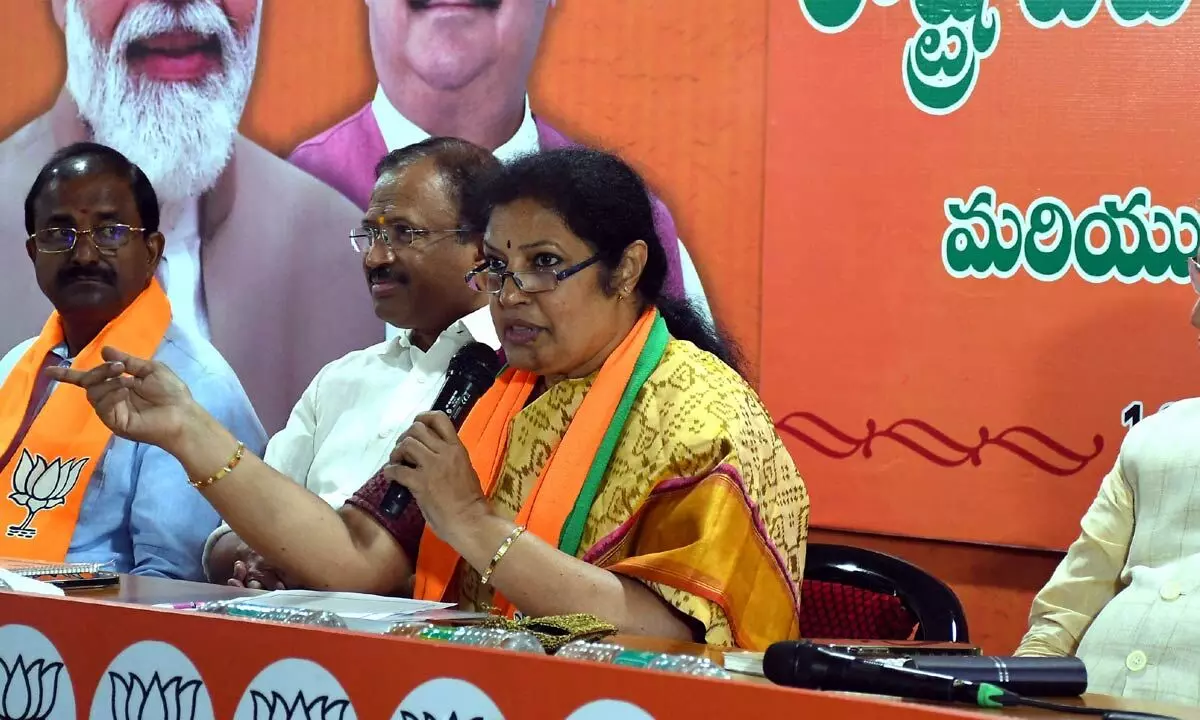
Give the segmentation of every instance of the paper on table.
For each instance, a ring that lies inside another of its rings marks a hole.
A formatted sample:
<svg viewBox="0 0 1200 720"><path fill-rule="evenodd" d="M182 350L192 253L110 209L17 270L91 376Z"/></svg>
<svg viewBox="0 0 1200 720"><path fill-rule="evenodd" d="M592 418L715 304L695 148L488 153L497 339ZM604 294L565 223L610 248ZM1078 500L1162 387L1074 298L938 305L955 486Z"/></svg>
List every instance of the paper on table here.
<svg viewBox="0 0 1200 720"><path fill-rule="evenodd" d="M15 592L56 596L65 596L64 590L52 584L23 576L0 567L0 588L6 586Z"/></svg>
<svg viewBox="0 0 1200 720"><path fill-rule="evenodd" d="M452 603L433 602L356 593L315 591L309 590L280 590L240 600L239 604L284 608L319 610L333 613L346 618L369 620L387 620L405 617L415 614L453 607Z"/></svg>

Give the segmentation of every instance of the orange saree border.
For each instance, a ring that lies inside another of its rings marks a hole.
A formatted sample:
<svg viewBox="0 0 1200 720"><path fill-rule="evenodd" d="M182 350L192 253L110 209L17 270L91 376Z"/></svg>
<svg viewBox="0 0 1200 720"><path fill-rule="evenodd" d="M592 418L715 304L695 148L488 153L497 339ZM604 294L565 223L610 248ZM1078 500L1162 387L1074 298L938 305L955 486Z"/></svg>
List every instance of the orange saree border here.
<svg viewBox="0 0 1200 720"><path fill-rule="evenodd" d="M749 496L738 469L724 463L703 476L663 480L652 489L642 506L623 524L588 550L582 560L627 576L676 588L713 602L723 609L738 647L759 650L776 641L799 637L799 591L781 554L768 535L755 502ZM636 538L640 555L614 561ZM703 534L697 537L693 528L704 528Z"/></svg>

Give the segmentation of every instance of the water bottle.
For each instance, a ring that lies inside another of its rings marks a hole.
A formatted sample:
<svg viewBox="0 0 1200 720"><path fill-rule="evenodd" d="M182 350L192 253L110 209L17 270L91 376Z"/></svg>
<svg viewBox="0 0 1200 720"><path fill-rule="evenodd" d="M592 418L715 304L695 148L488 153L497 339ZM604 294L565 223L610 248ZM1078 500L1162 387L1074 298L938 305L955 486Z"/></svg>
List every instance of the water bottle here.
<svg viewBox="0 0 1200 720"><path fill-rule="evenodd" d="M456 627L437 626L427 623L406 623L395 625L389 630L389 634L397 636L439 641L478 647L495 648L519 652L544 654L544 649L537 637L528 632L470 626Z"/></svg>
<svg viewBox="0 0 1200 720"><path fill-rule="evenodd" d="M656 670L709 678L731 678L730 673L707 658L697 656L668 654L644 651L630 650L618 645L587 642L583 640L578 640L565 645L554 656L565 658L632 667Z"/></svg>

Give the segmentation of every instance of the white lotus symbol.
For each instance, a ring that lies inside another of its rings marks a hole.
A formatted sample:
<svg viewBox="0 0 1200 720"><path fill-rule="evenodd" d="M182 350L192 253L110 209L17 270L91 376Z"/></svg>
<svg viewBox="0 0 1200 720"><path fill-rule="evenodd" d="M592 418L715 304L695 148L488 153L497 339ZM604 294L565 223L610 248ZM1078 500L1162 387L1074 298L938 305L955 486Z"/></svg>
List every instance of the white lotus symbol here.
<svg viewBox="0 0 1200 720"><path fill-rule="evenodd" d="M184 682L182 677L174 676L164 683L156 671L148 683L132 673L126 676L113 672L108 672L112 690L112 720L190 720L194 717L197 693L202 681L195 679Z"/></svg>
<svg viewBox="0 0 1200 720"><path fill-rule="evenodd" d="M259 691L251 690L255 720L342 720L349 703L346 699L332 700L326 696L319 696L311 700L306 699L304 694L301 690L292 701L286 700L280 693L272 691L269 697Z"/></svg>
<svg viewBox="0 0 1200 720"><path fill-rule="evenodd" d="M26 509L28 514L20 525L10 525L6 533L9 537L32 538L37 534L36 528L28 528L36 513L63 505L67 496L74 489L83 468L90 458L64 460L59 458L50 463L40 455L32 455L23 447L21 457L11 479L13 491L8 497L16 504Z"/></svg>
<svg viewBox="0 0 1200 720"><path fill-rule="evenodd" d="M11 667L0 657L0 720L45 720L53 710L57 697L59 675L63 668L62 662L47 663L40 658L26 665L23 658L19 655Z"/></svg>

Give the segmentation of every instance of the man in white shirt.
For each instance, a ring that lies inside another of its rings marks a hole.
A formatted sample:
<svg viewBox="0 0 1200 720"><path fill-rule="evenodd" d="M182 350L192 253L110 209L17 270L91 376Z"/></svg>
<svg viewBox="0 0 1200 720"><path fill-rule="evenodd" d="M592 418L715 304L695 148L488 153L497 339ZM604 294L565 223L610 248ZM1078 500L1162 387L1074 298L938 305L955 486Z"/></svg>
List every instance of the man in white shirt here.
<svg viewBox="0 0 1200 720"><path fill-rule="evenodd" d="M465 345L477 341L499 349L500 343L490 316L486 295L469 289L464 276L480 263L479 240L487 219L464 209L463 192L483 174L498 168L498 162L487 150L453 138L435 138L389 153L376 168L378 177L360 228L351 232L351 241L362 255L364 271L377 317L402 330L396 338L350 354L323 367L301 398L285 427L269 443L263 460L337 508L386 463L396 442L418 413L428 410L438 394L451 358ZM211 581L274 588L286 583L224 524L207 540L204 555L205 570Z"/></svg>
<svg viewBox="0 0 1200 720"><path fill-rule="evenodd" d="M253 80L262 15L261 0L148 0L116 2L105 0L53 0L47 4L63 33L67 68L65 85L53 106L0 143L0 191L9 197L21 197L54 151L78 141L93 140L116 149L144 169L159 194L167 243L157 276L171 301L175 325L199 342L211 341L235 370L269 433L280 429L301 392L323 364L384 337L360 290L357 263L344 247L346 229L358 221L360 210L334 190L238 134L238 126ZM25 269L24 245L10 241L0 247L0 347L10 347L37 333L51 308ZM0 232L12 238L25 236L18 203L0 215Z"/></svg>
<svg viewBox="0 0 1200 720"><path fill-rule="evenodd" d="M371 49L379 85L373 100L352 116L301 145L293 153L289 161L337 189L362 208L373 184L372 167L385 152L434 136L459 137L492 150L503 161L542 149L553 149L574 144L531 112L526 89L551 0L471 0L467 3L446 3L433 0L367 0ZM711 318L703 286L665 205L655 198L655 225L669 260L667 290L690 298Z"/></svg>

